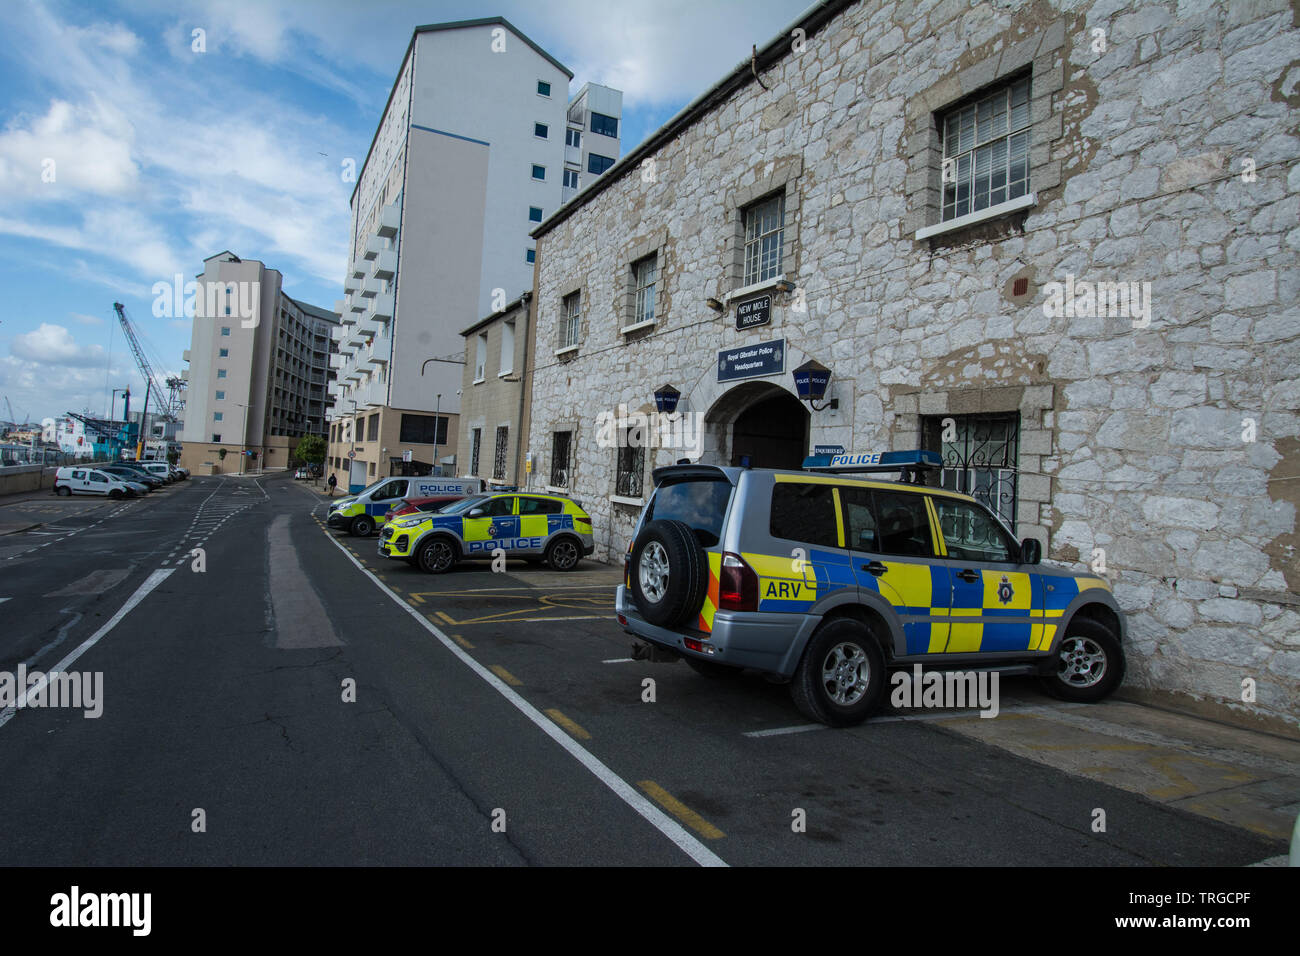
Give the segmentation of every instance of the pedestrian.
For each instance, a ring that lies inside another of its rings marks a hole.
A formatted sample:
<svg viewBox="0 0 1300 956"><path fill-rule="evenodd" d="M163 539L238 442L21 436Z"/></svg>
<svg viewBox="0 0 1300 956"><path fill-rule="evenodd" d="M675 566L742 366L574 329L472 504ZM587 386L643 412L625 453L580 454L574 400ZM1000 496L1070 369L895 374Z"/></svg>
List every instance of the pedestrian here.
<svg viewBox="0 0 1300 956"><path fill-rule="evenodd" d="M335 493L335 489L337 484L337 479L335 474L331 471L328 481L330 496L333 497Z"/></svg>

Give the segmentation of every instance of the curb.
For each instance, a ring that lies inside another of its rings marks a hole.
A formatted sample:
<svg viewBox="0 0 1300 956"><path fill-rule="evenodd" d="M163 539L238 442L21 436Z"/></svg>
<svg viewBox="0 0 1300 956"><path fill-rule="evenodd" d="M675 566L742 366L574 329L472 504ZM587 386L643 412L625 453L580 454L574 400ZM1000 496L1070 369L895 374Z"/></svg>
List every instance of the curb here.
<svg viewBox="0 0 1300 956"><path fill-rule="evenodd" d="M0 524L0 536L4 536L26 532L41 527L43 522L37 522L32 524L23 526L9 527Z"/></svg>

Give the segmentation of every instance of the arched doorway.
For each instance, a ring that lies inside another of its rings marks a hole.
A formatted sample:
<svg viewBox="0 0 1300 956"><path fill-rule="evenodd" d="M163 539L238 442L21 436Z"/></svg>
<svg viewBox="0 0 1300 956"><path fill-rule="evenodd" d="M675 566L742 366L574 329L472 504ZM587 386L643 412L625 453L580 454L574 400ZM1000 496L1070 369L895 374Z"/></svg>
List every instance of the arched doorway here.
<svg viewBox="0 0 1300 956"><path fill-rule="evenodd" d="M750 467L766 468L799 469L808 451L810 413L792 393L772 383L750 382L731 389L718 398L705 417L706 424L718 440L719 459L726 464L741 466L747 457Z"/></svg>

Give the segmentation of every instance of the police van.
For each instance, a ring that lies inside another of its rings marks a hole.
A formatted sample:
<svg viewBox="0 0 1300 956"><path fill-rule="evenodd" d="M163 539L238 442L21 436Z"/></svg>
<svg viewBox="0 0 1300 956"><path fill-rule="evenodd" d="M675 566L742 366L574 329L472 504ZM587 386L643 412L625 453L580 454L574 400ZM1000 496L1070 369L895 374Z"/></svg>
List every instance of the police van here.
<svg viewBox="0 0 1300 956"><path fill-rule="evenodd" d="M378 549L380 556L405 560L428 573L447 573L461 560L493 559L497 554L536 562L544 561L555 571L570 571L595 550L591 518L574 499L547 493L497 493L472 495L436 512L397 517L382 530Z"/></svg>
<svg viewBox="0 0 1300 956"><path fill-rule="evenodd" d="M934 452L914 451L809 457L802 472L686 464L657 468L653 474L655 489L638 520L616 597L616 617L625 630L648 643L653 656L679 656L706 676L724 676L748 667L789 682L795 705L809 718L839 727L861 722L882 702L888 669L914 666L1039 675L1050 694L1072 701L1096 701L1110 694L1123 678L1126 622L1104 577L1041 564L1041 545L1032 537L1018 543L993 512L972 497L923 483L925 473L941 465ZM902 474L898 482L870 477L888 471Z"/></svg>
<svg viewBox="0 0 1300 956"><path fill-rule="evenodd" d="M378 527L384 524L386 515L392 505L399 500L408 497L431 497L443 495L467 495L479 493L483 487L482 479L475 478L407 477L389 477L378 481L358 493L331 502L327 522L328 526L361 537L368 536Z"/></svg>

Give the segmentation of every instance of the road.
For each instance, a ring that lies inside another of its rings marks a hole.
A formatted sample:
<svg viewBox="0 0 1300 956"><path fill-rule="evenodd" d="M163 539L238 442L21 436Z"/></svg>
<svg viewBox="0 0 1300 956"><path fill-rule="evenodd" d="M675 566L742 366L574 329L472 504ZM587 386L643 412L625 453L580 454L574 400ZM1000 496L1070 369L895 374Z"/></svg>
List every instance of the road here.
<svg viewBox="0 0 1300 956"><path fill-rule="evenodd" d="M974 734L1000 722L901 713L841 731L808 729L782 688L752 676L707 681L683 665L635 662L611 611L616 571L587 561L569 575L517 563L494 575L485 564L434 577L377 556L374 540L340 538L325 529L320 496L288 478L196 478L130 503L50 499L39 530L0 538L0 671L60 669L102 676L102 714L94 719L71 707L0 711L0 755L7 781L0 796L0 844L10 865L240 864L927 865L1245 865L1284 852L1276 834L1160 799L1094 773L1074 772ZM1054 715L1031 685L1004 690L1005 716L1090 721L1090 716ZM1260 774L1280 779L1288 770L1287 756L1259 758ZM1108 826L1094 829L1100 807Z"/></svg>

